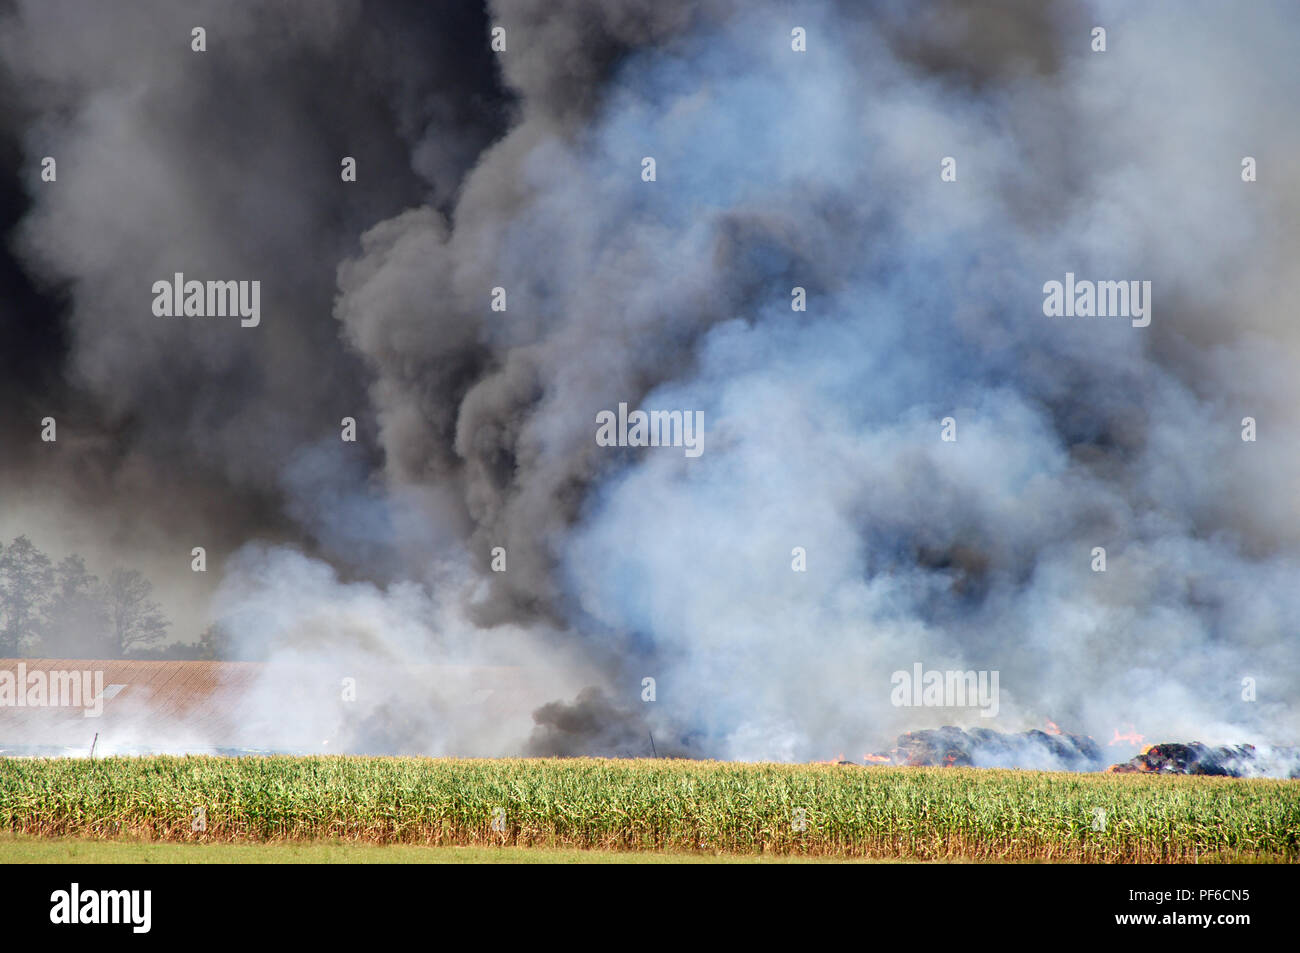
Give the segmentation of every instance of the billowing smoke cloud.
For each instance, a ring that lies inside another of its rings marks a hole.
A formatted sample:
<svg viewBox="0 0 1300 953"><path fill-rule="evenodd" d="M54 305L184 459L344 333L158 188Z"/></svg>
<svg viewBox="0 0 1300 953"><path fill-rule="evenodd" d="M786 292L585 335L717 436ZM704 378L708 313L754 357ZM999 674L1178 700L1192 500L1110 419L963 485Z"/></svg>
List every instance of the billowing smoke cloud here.
<svg viewBox="0 0 1300 953"><path fill-rule="evenodd" d="M0 49L19 124L7 131L24 149L21 175L31 205L11 238L27 266L28 281L49 291L49 314L16 311L5 322L15 328L63 323L62 391L22 405L25 415L55 415L75 453L45 454L30 418L6 419L6 470L38 469L37 481L64 480L66 495L96 509L110 509L115 531L130 538L134 522L164 521L222 553L255 535L301 539L304 523L311 546L328 548L334 537L311 508L322 497L353 491L359 468L344 459L327 468L314 465L318 445L335 446L343 416L359 418L361 476L378 462L361 367L340 339L331 313L335 270L365 228L415 202L446 206L478 152L502 128L505 100L495 89L489 51L462 42L482 29L483 15L460 3L402 16L392 4L203 3L186 7L136 0L112 10L83 2L18 3L0 23ZM228 319L162 320L140 304L152 283L180 272L197 279L260 279L266 323L254 334ZM356 156L362 176L351 186L339 179L342 156ZM46 155L57 160L57 183L41 182L39 161ZM207 30L207 52L191 50L193 28ZM455 86L462 81L485 92L467 100Z"/></svg>
<svg viewBox="0 0 1300 953"><path fill-rule="evenodd" d="M418 679L372 706L354 747L444 753L608 753L651 733L664 750L729 757L803 759L874 748L905 729L953 722L1021 730L1054 721L1104 742L1115 728L1210 742L1293 742L1298 655L1288 621L1300 610L1300 515L1287 494L1297 470L1294 294L1296 233L1294 16L1279 2L1238 17L1213 4L859 4L499 2L471 17L458 3L413 25L379 4L247 4L195 12L141 3L136 20L64 4L19 5L0 46L19 101L27 182L40 155L61 154L58 187L35 184L18 232L25 268L66 294L64 373L100 477L67 493L153 526L182 511L187 536L210 531L226 551L261 538L232 559L211 611L248 651L332 670L453 660L526 669L537 704L503 719L427 700ZM263 279L263 328L154 318L146 289L176 271ZM706 452L599 447L595 415L620 405L704 413ZM892 704L891 673L925 668L999 672L998 715ZM1121 317L1045 317L1043 284L1081 279L1150 281L1150 326ZM36 461L35 442L13 469L26 480L82 465ZM336 439L344 414L360 421L360 449ZM211 52L192 54L186 38L205 19ZM359 182L339 183L340 156L359 156ZM491 24L506 28L507 50L488 51ZM1242 157L1258 160L1259 182L1242 182ZM940 181L941 158L956 159L957 181ZM1092 27L1107 29L1107 51L1093 52ZM1242 418L1257 420L1258 440L1242 441ZM792 50L792 28L806 30L807 52Z"/></svg>

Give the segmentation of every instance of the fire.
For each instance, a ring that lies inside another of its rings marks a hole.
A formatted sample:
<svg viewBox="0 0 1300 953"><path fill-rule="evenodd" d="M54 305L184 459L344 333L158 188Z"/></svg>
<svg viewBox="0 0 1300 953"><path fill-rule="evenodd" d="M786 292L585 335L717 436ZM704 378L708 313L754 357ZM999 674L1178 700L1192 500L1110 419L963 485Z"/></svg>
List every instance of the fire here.
<svg viewBox="0 0 1300 953"><path fill-rule="evenodd" d="M816 760L811 763L818 764L839 764L845 761L845 756L841 753L832 759L824 760Z"/></svg>
<svg viewBox="0 0 1300 953"><path fill-rule="evenodd" d="M1130 723L1128 732L1122 734L1117 727L1114 731L1114 736L1108 744L1110 746L1122 743L1127 743L1133 745L1142 745L1144 742L1144 736L1136 732L1135 727Z"/></svg>
<svg viewBox="0 0 1300 953"><path fill-rule="evenodd" d="M880 755L868 753L863 755L864 761L874 763L887 763L891 761L891 758L887 755Z"/></svg>
<svg viewBox="0 0 1300 953"><path fill-rule="evenodd" d="M1062 734L1062 730L1051 720L1047 720L1046 725L1046 734L1057 735Z"/></svg>

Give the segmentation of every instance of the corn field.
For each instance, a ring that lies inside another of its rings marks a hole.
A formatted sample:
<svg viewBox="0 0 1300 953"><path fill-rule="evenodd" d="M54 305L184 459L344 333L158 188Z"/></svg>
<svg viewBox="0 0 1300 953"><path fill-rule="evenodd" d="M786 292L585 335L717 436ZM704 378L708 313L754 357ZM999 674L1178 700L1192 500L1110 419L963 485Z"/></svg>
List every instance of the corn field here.
<svg viewBox="0 0 1300 953"><path fill-rule="evenodd" d="M987 770L722 763L701 761L568 759L494 760L333 757L151 757L102 759L0 759L0 830L32 835L232 842L317 839L450 845L492 844L646 851L676 850L940 859L1148 862L1300 860L1300 782Z"/></svg>

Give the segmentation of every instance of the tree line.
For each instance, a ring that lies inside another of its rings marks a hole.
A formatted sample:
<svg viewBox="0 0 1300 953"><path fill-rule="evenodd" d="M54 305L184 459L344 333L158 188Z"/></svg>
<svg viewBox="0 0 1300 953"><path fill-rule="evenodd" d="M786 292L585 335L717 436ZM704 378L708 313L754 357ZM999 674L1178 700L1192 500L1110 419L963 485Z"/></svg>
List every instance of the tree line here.
<svg viewBox="0 0 1300 953"><path fill-rule="evenodd" d="M23 534L0 548L0 657L125 658L215 658L214 632L207 633L198 643L165 643L171 625L153 596L153 584L136 569L113 568L103 580L90 572L81 556L72 554L55 563Z"/></svg>

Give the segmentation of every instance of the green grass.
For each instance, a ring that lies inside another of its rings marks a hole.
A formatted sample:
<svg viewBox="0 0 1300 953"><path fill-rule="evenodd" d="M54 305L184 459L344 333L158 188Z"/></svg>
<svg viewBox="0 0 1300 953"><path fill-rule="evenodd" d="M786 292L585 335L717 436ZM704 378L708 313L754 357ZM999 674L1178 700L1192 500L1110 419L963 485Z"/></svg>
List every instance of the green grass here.
<svg viewBox="0 0 1300 953"><path fill-rule="evenodd" d="M1292 861L1300 860L1300 784L1286 781L952 769L872 768L654 760L472 760L338 757L194 758L159 757L61 760L0 759L0 831L44 837L245 844L267 841L341 841L355 844L541 848L577 850L862 858L1162 862L1233 860ZM192 831L193 810L201 805L206 811L206 831ZM1106 812L1105 830L1092 830L1097 808Z"/></svg>
<svg viewBox="0 0 1300 953"><path fill-rule="evenodd" d="M829 857L650 852L624 852L524 847L501 847L435 846L396 844L381 845L335 841L227 843L159 842L49 838L7 834L0 836L0 864L178 864L495 864L637 864L870 862Z"/></svg>

